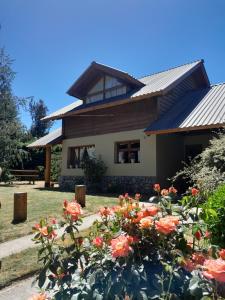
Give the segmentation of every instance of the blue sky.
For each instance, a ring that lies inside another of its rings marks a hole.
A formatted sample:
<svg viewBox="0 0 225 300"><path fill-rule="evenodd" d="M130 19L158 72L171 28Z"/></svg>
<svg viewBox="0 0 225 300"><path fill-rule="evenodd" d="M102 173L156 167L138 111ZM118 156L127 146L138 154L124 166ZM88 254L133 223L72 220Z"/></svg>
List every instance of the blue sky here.
<svg viewBox="0 0 225 300"><path fill-rule="evenodd" d="M33 96L37 99L43 99L51 112L71 103L75 100L65 93L73 82L93 60L124 70L137 77L165 69L198 59L204 58L206 67L211 83L225 82L225 0L100 0L0 0L0 46L4 46L9 55L15 60L13 66L17 73L13 88L16 96ZM29 127L31 118L24 112L21 119ZM53 126L58 127L59 123Z"/></svg>

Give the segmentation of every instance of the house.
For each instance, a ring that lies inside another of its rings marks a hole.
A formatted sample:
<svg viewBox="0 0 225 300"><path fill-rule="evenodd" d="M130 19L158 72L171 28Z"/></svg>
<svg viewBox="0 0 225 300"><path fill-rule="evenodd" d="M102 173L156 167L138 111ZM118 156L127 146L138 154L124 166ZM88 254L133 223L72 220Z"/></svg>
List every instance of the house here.
<svg viewBox="0 0 225 300"><path fill-rule="evenodd" d="M159 182L163 185L167 185L167 178L175 174L182 166L182 161L194 156L201 152L203 148L207 146L215 128L221 128L225 121L225 84L211 85L205 69L203 59L150 75L138 79L122 71L96 62L92 63L67 91L68 94L78 99L71 104L47 116L42 120L62 120L62 128L53 132L29 145L31 147L46 147L46 185L50 184L50 175L49 171L51 150L51 146L55 143L62 142L62 168L60 180L61 188L74 188L75 183L83 181L83 171L81 167L81 162L84 155L95 156L100 156L107 166L107 173L103 182L104 187L121 186L127 191L144 192L149 190L153 183Z"/></svg>

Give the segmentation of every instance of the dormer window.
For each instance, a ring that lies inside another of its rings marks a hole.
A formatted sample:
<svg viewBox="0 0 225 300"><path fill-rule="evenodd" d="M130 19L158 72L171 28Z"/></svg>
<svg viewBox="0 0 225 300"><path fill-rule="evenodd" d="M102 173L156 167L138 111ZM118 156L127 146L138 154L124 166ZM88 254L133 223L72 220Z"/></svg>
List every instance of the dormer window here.
<svg viewBox="0 0 225 300"><path fill-rule="evenodd" d="M127 90L127 86L115 78L107 75L105 76L104 76L100 79L98 81L89 91L86 97L86 103L90 103L102 100L107 99L126 94L128 89Z"/></svg>

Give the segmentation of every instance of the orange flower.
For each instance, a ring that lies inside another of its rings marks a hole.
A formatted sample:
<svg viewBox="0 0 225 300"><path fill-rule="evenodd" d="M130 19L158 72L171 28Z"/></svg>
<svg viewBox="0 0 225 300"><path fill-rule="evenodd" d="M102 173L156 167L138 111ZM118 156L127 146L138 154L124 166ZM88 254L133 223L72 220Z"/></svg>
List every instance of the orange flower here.
<svg viewBox="0 0 225 300"><path fill-rule="evenodd" d="M164 196L168 196L169 192L167 189L164 189L161 191L161 195Z"/></svg>
<svg viewBox="0 0 225 300"><path fill-rule="evenodd" d="M221 259L225 260L225 249L221 249L219 252L219 255Z"/></svg>
<svg viewBox="0 0 225 300"><path fill-rule="evenodd" d="M143 212L139 211L139 213L138 211L136 215L133 219L132 217L132 223L139 223L143 217L144 217Z"/></svg>
<svg viewBox="0 0 225 300"><path fill-rule="evenodd" d="M204 276L209 279L214 279L217 281L221 282L225 282L225 261L221 259L209 259L204 261L204 267L205 271L203 273Z"/></svg>
<svg viewBox="0 0 225 300"><path fill-rule="evenodd" d="M169 193L176 194L177 193L177 189L175 189L172 185L169 189Z"/></svg>
<svg viewBox="0 0 225 300"><path fill-rule="evenodd" d="M51 227L45 226L44 227L40 227L39 230L42 236L45 237L49 238L49 239L53 238L57 236L56 232L54 230L53 231Z"/></svg>
<svg viewBox="0 0 225 300"><path fill-rule="evenodd" d="M116 258L117 257L124 257L128 256L132 249L129 244L130 244L129 241L128 237L123 235L120 235L120 236L116 238L111 240L112 256Z"/></svg>
<svg viewBox="0 0 225 300"><path fill-rule="evenodd" d="M101 216L105 216L106 217L110 215L111 215L111 212L110 208L106 207L101 207L103 208L100 208L99 212Z"/></svg>
<svg viewBox="0 0 225 300"><path fill-rule="evenodd" d="M70 215L72 220L74 221L78 220L79 217L82 213L81 207L78 203L74 201L70 202L64 201L64 212L66 215Z"/></svg>
<svg viewBox="0 0 225 300"><path fill-rule="evenodd" d="M153 224L153 220L151 216L147 216L149 217L142 218L140 221L139 227L142 229L149 229Z"/></svg>
<svg viewBox="0 0 225 300"><path fill-rule="evenodd" d="M154 184L153 188L155 190L153 191L160 192L160 184Z"/></svg>
<svg viewBox="0 0 225 300"><path fill-rule="evenodd" d="M166 220L167 219L171 221L176 225L178 225L180 223L179 218L179 217L171 215L167 215L169 216L166 216Z"/></svg>
<svg viewBox="0 0 225 300"><path fill-rule="evenodd" d="M41 293L39 294L37 294L32 296L27 300L47 300L47 298L46 294Z"/></svg>
<svg viewBox="0 0 225 300"><path fill-rule="evenodd" d="M150 216L154 216L158 213L159 209L156 205L150 205L145 208L144 206L142 210L143 212L144 217Z"/></svg>
<svg viewBox="0 0 225 300"><path fill-rule="evenodd" d="M98 248L102 248L103 244L103 238L101 237L98 237L94 238L92 242L94 245L95 246Z"/></svg>
<svg viewBox="0 0 225 300"><path fill-rule="evenodd" d="M156 226L156 230L161 233L166 235L171 233L172 232L176 230L176 225L173 219L171 219L171 216L167 216L169 217L160 218L159 221L157 221L155 222Z"/></svg>
<svg viewBox="0 0 225 300"><path fill-rule="evenodd" d="M191 191L192 196L195 196L199 194L199 190L195 188L192 188Z"/></svg>

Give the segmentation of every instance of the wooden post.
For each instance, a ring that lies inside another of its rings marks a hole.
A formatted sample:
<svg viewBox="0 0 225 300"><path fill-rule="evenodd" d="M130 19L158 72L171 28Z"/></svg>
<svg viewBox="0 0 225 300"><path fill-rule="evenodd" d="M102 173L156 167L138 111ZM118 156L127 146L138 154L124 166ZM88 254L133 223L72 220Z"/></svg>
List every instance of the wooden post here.
<svg viewBox="0 0 225 300"><path fill-rule="evenodd" d="M85 207L86 197L86 186L84 185L76 185L75 188L75 198L77 202L82 206L80 207Z"/></svg>
<svg viewBox="0 0 225 300"><path fill-rule="evenodd" d="M45 167L45 187L50 187L51 175L51 146L47 146L45 150L46 150L46 154Z"/></svg>
<svg viewBox="0 0 225 300"><path fill-rule="evenodd" d="M13 223L15 223L24 222L27 218L27 193L25 192L17 192L19 193L14 193L14 214Z"/></svg>

